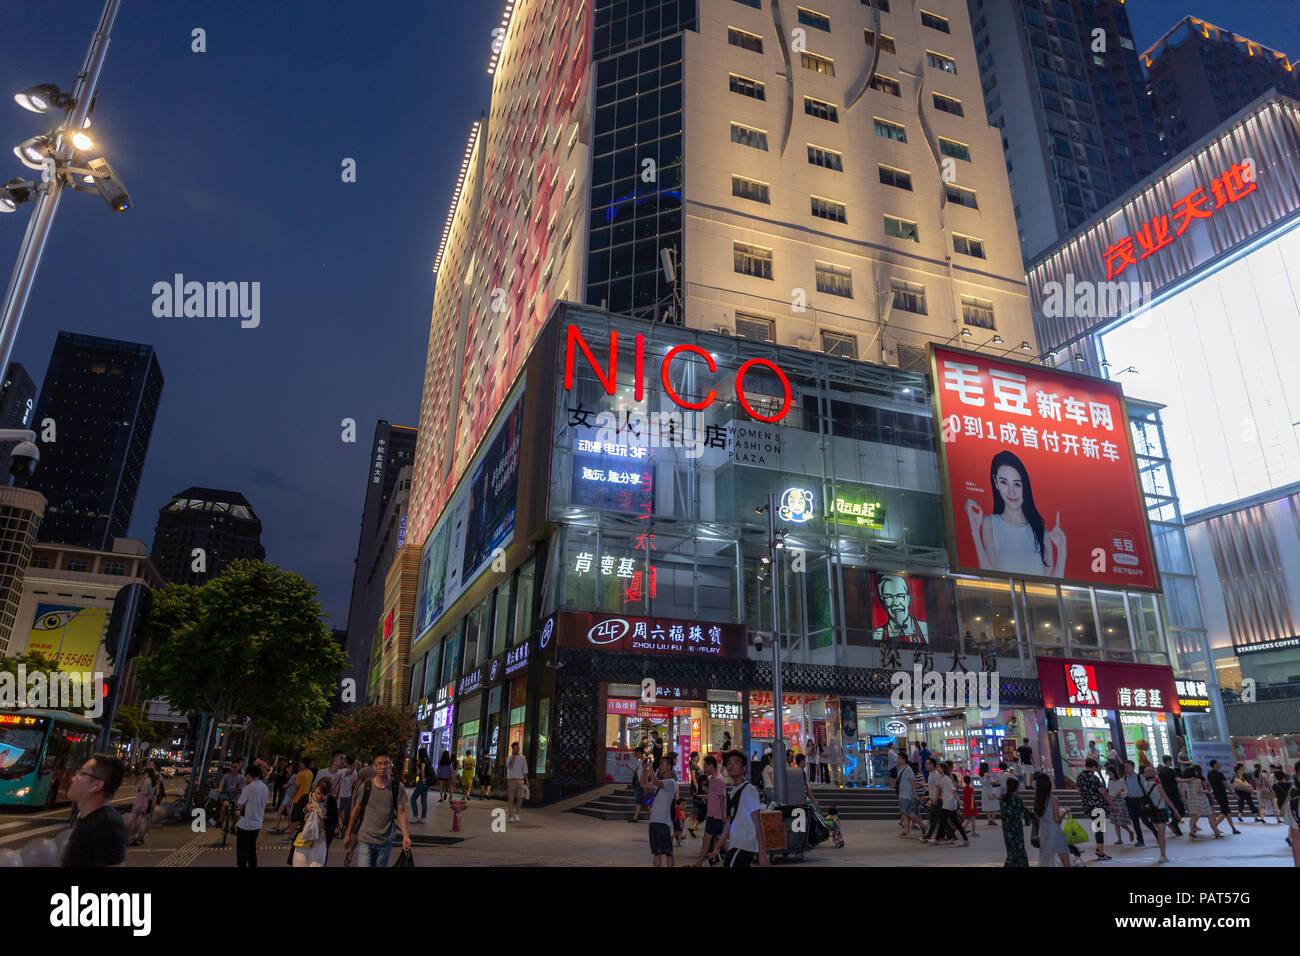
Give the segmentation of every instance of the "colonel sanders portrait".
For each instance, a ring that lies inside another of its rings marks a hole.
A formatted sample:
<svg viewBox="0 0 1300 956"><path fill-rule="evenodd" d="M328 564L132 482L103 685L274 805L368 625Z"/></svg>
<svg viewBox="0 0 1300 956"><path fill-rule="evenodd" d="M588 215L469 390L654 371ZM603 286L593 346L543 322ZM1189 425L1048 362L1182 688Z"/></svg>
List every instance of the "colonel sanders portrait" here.
<svg viewBox="0 0 1300 956"><path fill-rule="evenodd" d="M887 622L872 630L872 641L911 644L928 644L928 634L926 621L915 618L912 613L912 595L906 576L895 574L882 574L877 577L876 588L880 604L887 616Z"/></svg>

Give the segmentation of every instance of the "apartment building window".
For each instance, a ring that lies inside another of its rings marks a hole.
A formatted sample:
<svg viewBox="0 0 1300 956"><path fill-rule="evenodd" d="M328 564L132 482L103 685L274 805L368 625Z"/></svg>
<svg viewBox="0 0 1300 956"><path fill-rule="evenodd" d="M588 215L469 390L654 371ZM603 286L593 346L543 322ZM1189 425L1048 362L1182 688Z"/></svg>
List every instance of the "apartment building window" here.
<svg viewBox="0 0 1300 956"><path fill-rule="evenodd" d="M895 279L891 281L891 289L894 294L893 307L897 309L923 315L928 314L924 285Z"/></svg>
<svg viewBox="0 0 1300 956"><path fill-rule="evenodd" d="M857 359L857 341L856 336L837 332L821 331L821 338L822 351L829 355L853 359Z"/></svg>
<svg viewBox="0 0 1300 956"><path fill-rule="evenodd" d="M745 126L735 123L731 123L731 138L732 142L760 150L767 151L768 147L766 132L758 129Z"/></svg>
<svg viewBox="0 0 1300 956"><path fill-rule="evenodd" d="M808 158L808 163L836 171L843 171L842 154L835 151L816 146L812 144L807 144Z"/></svg>
<svg viewBox="0 0 1300 956"><path fill-rule="evenodd" d="M874 118L874 130L876 135L905 143L907 140L904 126L878 118Z"/></svg>
<svg viewBox="0 0 1300 956"><path fill-rule="evenodd" d="M939 69L952 74L957 74L955 60L948 56L927 50L927 61L930 67Z"/></svg>
<svg viewBox="0 0 1300 956"><path fill-rule="evenodd" d="M733 246L733 262L734 272L770 280L772 280L772 250L737 242Z"/></svg>
<svg viewBox="0 0 1300 956"><path fill-rule="evenodd" d="M751 340L769 342L774 341L774 324L772 320L764 317L738 312L735 316L735 329L738 336Z"/></svg>
<svg viewBox="0 0 1300 956"><path fill-rule="evenodd" d="M837 106L814 98L804 96L805 113L831 122L838 123Z"/></svg>
<svg viewBox="0 0 1300 956"><path fill-rule="evenodd" d="M992 302L971 296L963 295L960 297L963 319L965 324L991 330L996 329Z"/></svg>
<svg viewBox="0 0 1300 956"><path fill-rule="evenodd" d="M883 12L887 13L891 12L890 4L890 0L860 0L861 4L865 6L875 7Z"/></svg>
<svg viewBox="0 0 1300 956"><path fill-rule="evenodd" d="M811 211L813 216L846 224L846 207L841 203L815 196L811 196Z"/></svg>
<svg viewBox="0 0 1300 956"><path fill-rule="evenodd" d="M831 26L830 18L823 14L800 6L797 8L798 14L798 22L804 25L812 27L826 32L830 32Z"/></svg>
<svg viewBox="0 0 1300 956"><path fill-rule="evenodd" d="M734 196L762 203L770 203L769 185L765 183L748 179L737 175L732 175L732 192Z"/></svg>
<svg viewBox="0 0 1300 956"><path fill-rule="evenodd" d="M897 217L885 213L884 218L885 233L890 236L919 243L919 235L917 223Z"/></svg>
<svg viewBox="0 0 1300 956"><path fill-rule="evenodd" d="M901 87L898 81L891 78L878 74L874 74L870 83L870 87L875 90L897 97L901 97Z"/></svg>
<svg viewBox="0 0 1300 956"><path fill-rule="evenodd" d="M66 560L65 569L70 572L86 572L88 569L88 560L79 558L70 558Z"/></svg>
<svg viewBox="0 0 1300 956"><path fill-rule="evenodd" d="M882 33L880 39L880 51L893 54L896 53L894 38ZM868 29L864 29L864 37L866 46L871 47L875 47L875 31Z"/></svg>
<svg viewBox="0 0 1300 956"><path fill-rule="evenodd" d="M950 34L950 28L948 19L923 10L919 13L922 25L946 34Z"/></svg>
<svg viewBox="0 0 1300 956"><path fill-rule="evenodd" d="M978 208L975 191L955 184L946 184L945 189L948 202L973 208Z"/></svg>
<svg viewBox="0 0 1300 956"><path fill-rule="evenodd" d="M728 44L759 53L763 53L763 42L760 36L734 28L728 28Z"/></svg>
<svg viewBox="0 0 1300 956"><path fill-rule="evenodd" d="M954 250L958 253L982 259L986 258L984 247L982 240L957 234L954 234L953 238L954 244Z"/></svg>
<svg viewBox="0 0 1300 956"><path fill-rule="evenodd" d="M824 75L835 76L834 61L830 58L804 51L801 54L801 63L803 67Z"/></svg>
<svg viewBox="0 0 1300 956"><path fill-rule="evenodd" d="M735 93L761 100L765 100L765 90L764 83L730 73L730 90Z"/></svg>
<svg viewBox="0 0 1300 956"><path fill-rule="evenodd" d="M964 112L961 100L936 93L932 94L934 107L938 110L958 116L964 116Z"/></svg>
<svg viewBox="0 0 1300 956"><path fill-rule="evenodd" d="M940 154L969 162L971 161L969 147L964 144L939 137Z"/></svg>
<svg viewBox="0 0 1300 956"><path fill-rule="evenodd" d="M761 0L736 0L734 1L740 3L743 5L749 6L756 9L761 9Z"/></svg>
<svg viewBox="0 0 1300 956"><path fill-rule="evenodd" d="M847 268L823 262L815 262L816 286L818 292L849 298L853 297L852 289L851 270Z"/></svg>
<svg viewBox="0 0 1300 956"><path fill-rule="evenodd" d="M912 180L908 172L884 165L878 165L879 179L882 184L906 190L912 190Z"/></svg>
<svg viewBox="0 0 1300 956"><path fill-rule="evenodd" d="M125 576L125 563L109 561L104 563L104 572L106 575L121 576Z"/></svg>

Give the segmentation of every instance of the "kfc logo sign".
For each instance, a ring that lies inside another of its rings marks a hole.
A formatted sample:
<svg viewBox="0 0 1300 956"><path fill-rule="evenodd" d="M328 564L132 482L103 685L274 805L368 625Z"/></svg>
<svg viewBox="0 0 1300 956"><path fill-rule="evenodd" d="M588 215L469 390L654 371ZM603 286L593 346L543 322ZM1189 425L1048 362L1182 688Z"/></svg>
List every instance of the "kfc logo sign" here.
<svg viewBox="0 0 1300 956"><path fill-rule="evenodd" d="M620 618L611 618L600 622L588 630L587 635L588 642L597 646L615 643L626 635L630 628L629 622Z"/></svg>
<svg viewBox="0 0 1300 956"><path fill-rule="evenodd" d="M1073 706L1087 706L1094 707L1101 703L1094 668L1090 665L1074 663L1066 666L1068 703Z"/></svg>

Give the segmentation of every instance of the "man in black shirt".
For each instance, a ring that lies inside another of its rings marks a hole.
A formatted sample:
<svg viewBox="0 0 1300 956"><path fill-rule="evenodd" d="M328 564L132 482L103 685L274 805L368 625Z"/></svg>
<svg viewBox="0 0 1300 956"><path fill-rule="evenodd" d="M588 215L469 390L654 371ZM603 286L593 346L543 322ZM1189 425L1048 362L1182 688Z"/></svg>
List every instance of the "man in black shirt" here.
<svg viewBox="0 0 1300 956"><path fill-rule="evenodd" d="M1023 739L1023 744L1016 750L1023 769L1028 777L1033 766L1033 755L1032 750L1029 745L1030 741L1027 737Z"/></svg>
<svg viewBox="0 0 1300 956"><path fill-rule="evenodd" d="M1220 808L1223 816L1229 823L1233 833L1237 834L1241 833L1235 826L1232 819L1226 784L1226 779L1217 760L1211 760L1209 765L1211 769L1206 778L1211 787L1214 797Z"/></svg>
<svg viewBox="0 0 1300 956"><path fill-rule="evenodd" d="M1171 818L1170 825L1173 832L1177 837L1183 835L1176 819L1186 817L1187 813L1182 801L1180 792L1177 785L1177 779L1173 766L1173 758L1169 755L1165 755L1162 760L1162 764L1157 773L1161 786L1177 814L1177 818Z"/></svg>
<svg viewBox="0 0 1300 956"><path fill-rule="evenodd" d="M77 810L77 817L62 857L63 867L114 867L123 865L126 853L127 833L125 823L109 802L122 782L125 768L119 759L104 754L96 754L89 759L76 774L69 788L69 795Z"/></svg>

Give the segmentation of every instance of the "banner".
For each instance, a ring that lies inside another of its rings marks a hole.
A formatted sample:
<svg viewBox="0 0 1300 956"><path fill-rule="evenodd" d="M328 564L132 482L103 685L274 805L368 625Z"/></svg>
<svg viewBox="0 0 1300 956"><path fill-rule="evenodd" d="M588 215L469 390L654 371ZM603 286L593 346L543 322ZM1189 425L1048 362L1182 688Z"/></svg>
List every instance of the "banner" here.
<svg viewBox="0 0 1300 956"><path fill-rule="evenodd" d="M1038 656L1036 663L1045 708L1075 708L1089 710L1151 711L1177 714L1181 712L1173 670L1167 666L1123 663L1115 663Z"/></svg>
<svg viewBox="0 0 1300 956"><path fill-rule="evenodd" d="M57 658L59 670L67 672L89 671L94 669L99 648L107 624L109 613L108 609L40 604L37 608L28 640L27 651L40 653L50 658Z"/></svg>
<svg viewBox="0 0 1300 956"><path fill-rule="evenodd" d="M649 653L701 658L746 658L745 626L729 623L703 622L598 613L564 611L558 615L558 642L560 646L626 653Z"/></svg>
<svg viewBox="0 0 1300 956"><path fill-rule="evenodd" d="M1143 494L1139 487L1121 388L1114 383L931 345L932 373L952 562L959 570L1071 582L1087 586L1159 590Z"/></svg>

